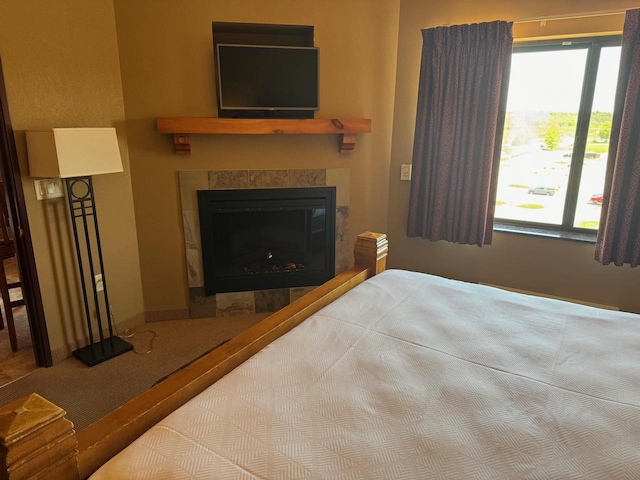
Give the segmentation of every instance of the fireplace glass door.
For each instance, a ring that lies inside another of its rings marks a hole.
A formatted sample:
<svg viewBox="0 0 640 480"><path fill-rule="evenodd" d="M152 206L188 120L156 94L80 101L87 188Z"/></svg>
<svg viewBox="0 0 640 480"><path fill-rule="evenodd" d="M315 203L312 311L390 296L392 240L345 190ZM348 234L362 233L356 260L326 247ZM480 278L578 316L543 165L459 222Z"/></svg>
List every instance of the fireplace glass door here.
<svg viewBox="0 0 640 480"><path fill-rule="evenodd" d="M314 188L222 191L210 190L198 192L203 250L203 262L205 277L205 294L210 295L222 292L257 290L321 284L335 275L335 187Z"/></svg>

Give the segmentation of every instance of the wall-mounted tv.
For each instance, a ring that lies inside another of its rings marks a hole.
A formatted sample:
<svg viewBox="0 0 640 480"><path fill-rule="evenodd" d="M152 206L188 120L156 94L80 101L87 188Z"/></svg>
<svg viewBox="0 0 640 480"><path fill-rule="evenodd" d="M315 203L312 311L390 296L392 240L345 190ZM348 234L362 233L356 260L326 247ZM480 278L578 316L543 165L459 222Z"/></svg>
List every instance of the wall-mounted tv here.
<svg viewBox="0 0 640 480"><path fill-rule="evenodd" d="M217 44L216 52L217 80L219 109L221 116L272 117L313 117L313 112L319 109L318 92L318 49L314 47L226 44Z"/></svg>

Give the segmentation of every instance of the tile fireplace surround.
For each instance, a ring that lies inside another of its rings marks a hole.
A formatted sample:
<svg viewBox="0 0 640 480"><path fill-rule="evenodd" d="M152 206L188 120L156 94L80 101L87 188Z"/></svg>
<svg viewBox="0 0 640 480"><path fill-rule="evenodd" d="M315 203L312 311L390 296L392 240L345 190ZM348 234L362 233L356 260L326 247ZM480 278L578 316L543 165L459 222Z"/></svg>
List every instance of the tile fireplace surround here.
<svg viewBox="0 0 640 480"><path fill-rule="evenodd" d="M336 275L349 267L349 237L350 173L348 168L335 169L225 170L193 171L179 171L179 181L185 240L187 275L189 291L189 318L241 315L253 313L274 312L312 290L315 286L297 287L254 291L222 293L205 297L197 194L198 190L289 188L336 186L336 232L335 271Z"/></svg>

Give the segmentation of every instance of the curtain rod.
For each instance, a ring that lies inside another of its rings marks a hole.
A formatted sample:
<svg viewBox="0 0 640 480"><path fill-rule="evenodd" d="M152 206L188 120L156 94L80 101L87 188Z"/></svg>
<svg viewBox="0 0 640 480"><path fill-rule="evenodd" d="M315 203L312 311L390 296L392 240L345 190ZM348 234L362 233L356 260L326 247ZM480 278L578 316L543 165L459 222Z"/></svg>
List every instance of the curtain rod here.
<svg viewBox="0 0 640 480"><path fill-rule="evenodd" d="M610 10L593 12L589 12L580 14L570 15L560 15L542 16L534 17L523 19L513 20L513 23L523 23L544 22L552 20L564 20L584 18L604 16L617 15L626 13L627 9L621 9L619 10Z"/></svg>

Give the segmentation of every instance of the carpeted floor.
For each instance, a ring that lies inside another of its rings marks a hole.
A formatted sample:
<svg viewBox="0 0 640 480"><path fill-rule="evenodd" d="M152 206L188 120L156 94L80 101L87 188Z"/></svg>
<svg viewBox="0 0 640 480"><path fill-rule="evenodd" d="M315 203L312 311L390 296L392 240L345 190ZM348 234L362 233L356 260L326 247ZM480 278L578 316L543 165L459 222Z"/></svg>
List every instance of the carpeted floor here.
<svg viewBox="0 0 640 480"><path fill-rule="evenodd" d="M0 407L30 393L36 392L67 411L67 416L79 431L149 388L158 380L170 374L221 343L237 335L267 316L267 314L183 320L147 323L139 327L135 336L129 340L139 352L148 351L153 330L157 335L153 340L153 351L145 356L130 352L90 368L74 358L68 359L50 368L41 368L28 375L0 388Z"/></svg>

